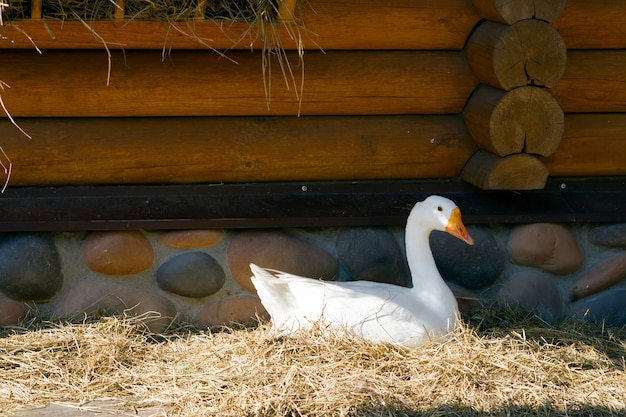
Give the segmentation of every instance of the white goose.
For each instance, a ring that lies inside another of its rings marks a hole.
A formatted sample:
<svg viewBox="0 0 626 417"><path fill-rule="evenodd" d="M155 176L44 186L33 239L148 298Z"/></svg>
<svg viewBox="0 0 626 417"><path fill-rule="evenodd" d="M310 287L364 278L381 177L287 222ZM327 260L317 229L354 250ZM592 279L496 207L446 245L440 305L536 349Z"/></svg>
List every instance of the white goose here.
<svg viewBox="0 0 626 417"><path fill-rule="evenodd" d="M457 312L457 303L455 297L438 272L429 244L429 236L432 230L445 231L471 245L473 241L462 222L460 210L451 200L438 196L432 196L416 204L408 217L405 236L407 258L412 278L412 288L368 281L332 282L318 280L262 268L254 264L250 265L253 275L252 280L263 305L270 315L274 330L282 334L288 334L313 327L317 323L328 329L348 332L376 342L390 342L412 347L418 346L433 338L441 337L454 328Z"/></svg>

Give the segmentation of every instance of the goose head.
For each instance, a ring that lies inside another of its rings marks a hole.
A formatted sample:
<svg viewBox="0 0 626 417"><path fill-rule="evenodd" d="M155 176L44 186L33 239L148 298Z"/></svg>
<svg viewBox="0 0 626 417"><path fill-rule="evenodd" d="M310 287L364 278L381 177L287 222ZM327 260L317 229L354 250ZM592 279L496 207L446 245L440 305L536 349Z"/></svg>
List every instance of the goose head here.
<svg viewBox="0 0 626 417"><path fill-rule="evenodd" d="M429 234L433 230L444 231L453 236L456 237L470 245L474 244L473 239L468 232L462 221L460 209L449 199L439 196L433 195L420 202L415 205L410 214L407 223L407 231L411 229L416 230L422 230Z"/></svg>

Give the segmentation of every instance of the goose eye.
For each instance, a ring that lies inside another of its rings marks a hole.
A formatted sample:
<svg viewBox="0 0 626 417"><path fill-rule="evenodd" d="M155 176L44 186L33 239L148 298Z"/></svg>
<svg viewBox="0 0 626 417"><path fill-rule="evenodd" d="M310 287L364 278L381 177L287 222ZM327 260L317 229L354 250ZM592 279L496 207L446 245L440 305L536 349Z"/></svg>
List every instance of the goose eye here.
<svg viewBox="0 0 626 417"><path fill-rule="evenodd" d="M443 207L442 206L438 206L437 209L439 212L443 212Z"/></svg>

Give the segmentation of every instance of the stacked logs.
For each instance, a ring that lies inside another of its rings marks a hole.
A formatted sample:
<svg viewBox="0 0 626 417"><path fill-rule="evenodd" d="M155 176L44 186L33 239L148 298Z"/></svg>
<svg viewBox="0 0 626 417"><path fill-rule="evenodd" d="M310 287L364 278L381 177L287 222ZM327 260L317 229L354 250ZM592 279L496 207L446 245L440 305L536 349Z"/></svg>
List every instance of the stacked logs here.
<svg viewBox="0 0 626 417"><path fill-rule="evenodd" d="M500 0L473 0L474 6L486 19L479 23L469 38L465 50L470 67L481 82L468 99L463 114L467 128L473 139L480 148L468 161L461 174L464 180L483 189L543 189L549 173L547 166L539 158L550 156L557 148L563 135L564 115L560 105L548 90L558 82L565 70L567 55L566 47L560 35L550 24L563 10L566 0L547 0L543 1L527 0L512 1Z"/></svg>

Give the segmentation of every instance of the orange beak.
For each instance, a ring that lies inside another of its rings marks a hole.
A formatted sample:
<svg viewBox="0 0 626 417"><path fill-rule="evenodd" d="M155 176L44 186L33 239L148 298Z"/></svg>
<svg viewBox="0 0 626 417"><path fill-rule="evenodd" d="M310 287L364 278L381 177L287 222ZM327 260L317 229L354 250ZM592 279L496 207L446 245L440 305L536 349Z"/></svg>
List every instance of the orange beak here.
<svg viewBox="0 0 626 417"><path fill-rule="evenodd" d="M462 240L470 245L474 245L474 240L469 234L461 219L461 213L459 208L455 208L452 212L445 230L449 234Z"/></svg>

